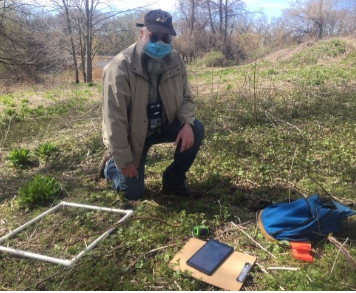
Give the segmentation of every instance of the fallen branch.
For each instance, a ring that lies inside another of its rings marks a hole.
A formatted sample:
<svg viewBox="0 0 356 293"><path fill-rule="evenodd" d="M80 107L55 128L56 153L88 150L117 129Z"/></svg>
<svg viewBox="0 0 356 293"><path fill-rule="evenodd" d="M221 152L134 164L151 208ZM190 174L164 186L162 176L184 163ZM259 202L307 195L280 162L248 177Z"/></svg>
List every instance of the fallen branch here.
<svg viewBox="0 0 356 293"><path fill-rule="evenodd" d="M244 231L239 226L232 222L231 223L232 225L238 229L243 233L250 239L259 247L270 255L274 258L277 259L277 257L271 253L266 249L262 246L248 234Z"/></svg>
<svg viewBox="0 0 356 293"><path fill-rule="evenodd" d="M330 271L330 273L331 275L333 271L337 261L339 254L341 250L341 247L342 247L347 243L348 239L349 238L347 238L342 245L339 249L336 256L332 267Z"/></svg>
<svg viewBox="0 0 356 293"><path fill-rule="evenodd" d="M332 243L344 254L346 258L350 263L355 272L356 272L356 262L349 253L345 247L342 246L347 242L345 240L344 244L339 243L335 238L329 235L327 238L331 243Z"/></svg>

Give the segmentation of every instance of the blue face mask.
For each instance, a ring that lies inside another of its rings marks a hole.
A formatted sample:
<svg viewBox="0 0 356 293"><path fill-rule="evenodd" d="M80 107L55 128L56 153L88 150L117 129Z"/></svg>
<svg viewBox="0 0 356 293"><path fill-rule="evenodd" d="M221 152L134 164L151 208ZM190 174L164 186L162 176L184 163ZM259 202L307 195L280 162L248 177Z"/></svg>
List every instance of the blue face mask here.
<svg viewBox="0 0 356 293"><path fill-rule="evenodd" d="M145 53L149 56L155 59L161 59L169 54L172 50L172 49L171 45L160 41L154 43L150 41L149 40L145 47Z"/></svg>

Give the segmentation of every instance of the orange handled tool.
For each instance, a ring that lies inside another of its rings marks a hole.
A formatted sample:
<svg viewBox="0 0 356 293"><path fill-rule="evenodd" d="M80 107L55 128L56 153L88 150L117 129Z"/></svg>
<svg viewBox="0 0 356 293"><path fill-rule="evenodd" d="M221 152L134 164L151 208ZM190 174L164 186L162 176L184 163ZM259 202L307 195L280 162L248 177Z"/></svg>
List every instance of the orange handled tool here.
<svg viewBox="0 0 356 293"><path fill-rule="evenodd" d="M309 262L313 262L313 257L311 253L312 249L311 248L311 243L305 242L290 242L291 246L292 246L292 250L294 258Z"/></svg>

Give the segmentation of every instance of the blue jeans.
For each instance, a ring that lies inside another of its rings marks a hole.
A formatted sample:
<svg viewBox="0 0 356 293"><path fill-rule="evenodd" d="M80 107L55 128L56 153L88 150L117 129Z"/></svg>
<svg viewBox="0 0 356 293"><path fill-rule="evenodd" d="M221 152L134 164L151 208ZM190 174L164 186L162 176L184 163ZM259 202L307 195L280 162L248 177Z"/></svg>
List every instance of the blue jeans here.
<svg viewBox="0 0 356 293"><path fill-rule="evenodd" d="M126 178L117 166L112 158L107 163L104 171L106 179L112 181L114 190L124 192L125 197L130 200L137 200L143 196L144 186L144 175L146 158L150 147L155 144L170 142L174 142L178 134L182 127L179 121L177 119L172 125L162 127L161 134L156 133L146 139L141 159L138 168L138 176L134 178ZM194 126L193 130L194 134L194 143L192 147L184 152L180 153L180 142L176 148L172 164L163 172L163 186L176 187L180 188L185 187L186 173L193 163L204 137L204 126L197 118L194 122Z"/></svg>

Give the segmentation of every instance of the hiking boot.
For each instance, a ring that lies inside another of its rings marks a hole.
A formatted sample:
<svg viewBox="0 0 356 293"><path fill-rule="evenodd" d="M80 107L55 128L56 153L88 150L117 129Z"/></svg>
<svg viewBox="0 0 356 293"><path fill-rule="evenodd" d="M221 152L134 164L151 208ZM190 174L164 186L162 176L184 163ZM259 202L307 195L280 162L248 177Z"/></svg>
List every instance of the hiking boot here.
<svg viewBox="0 0 356 293"><path fill-rule="evenodd" d="M105 178L105 174L104 172L106 165L106 164L112 157L111 153L109 152L111 151L106 151L103 156L102 160L99 166L99 175L101 178Z"/></svg>
<svg viewBox="0 0 356 293"><path fill-rule="evenodd" d="M184 198L193 198L198 199L202 197L202 193L199 190L187 187L175 187L164 185L163 185L162 189L162 193L175 195Z"/></svg>

